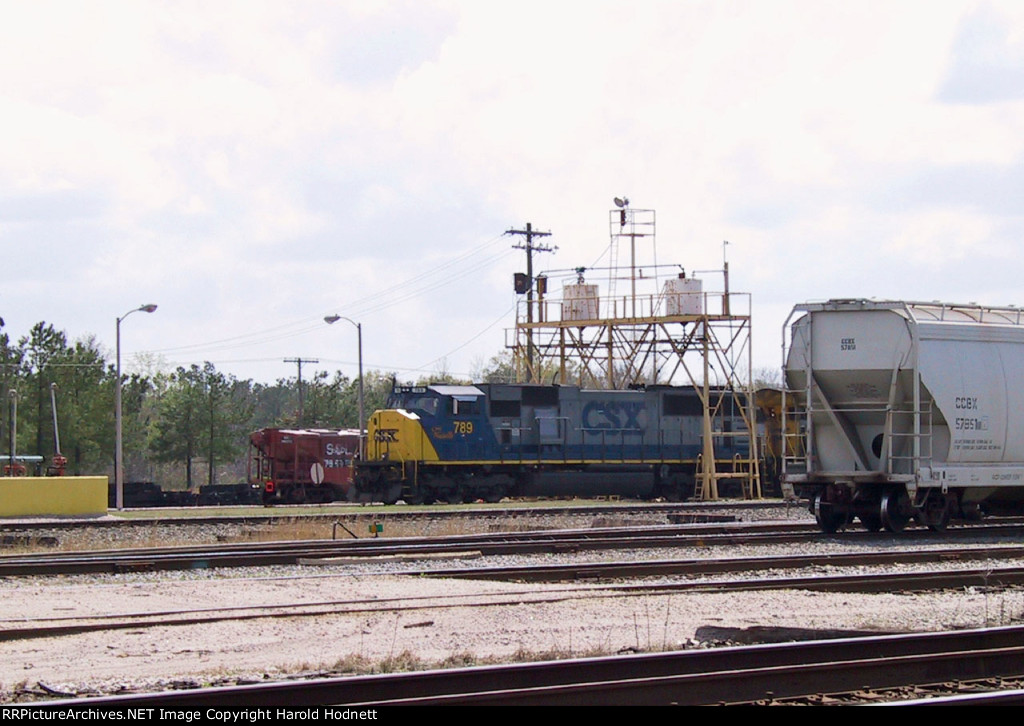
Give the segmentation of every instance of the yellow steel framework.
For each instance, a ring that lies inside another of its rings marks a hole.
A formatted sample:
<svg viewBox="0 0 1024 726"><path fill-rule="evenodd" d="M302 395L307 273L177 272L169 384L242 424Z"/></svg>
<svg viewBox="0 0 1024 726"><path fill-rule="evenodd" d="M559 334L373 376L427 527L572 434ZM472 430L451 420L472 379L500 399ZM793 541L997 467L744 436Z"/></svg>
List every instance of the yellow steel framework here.
<svg viewBox="0 0 1024 726"><path fill-rule="evenodd" d="M752 369L750 295L728 291L728 262L718 272L724 281L723 290L712 292L703 289L704 280L688 278L673 265L674 275L660 274L658 263L642 264L640 258L650 260L654 242L654 211L623 208L610 212L611 239L608 290L613 294L617 283L628 279L629 289L623 294L600 295L598 285L586 285L583 270L577 270L577 279L564 285L561 297L547 295L547 278L538 287L538 296L519 300L514 336L505 344L512 349L518 381L575 384L585 387L624 389L637 384L692 385L703 403L703 452L698 463L696 497L700 499L717 499L720 479L739 479L746 497L761 498L754 400L751 379ZM745 431L713 430L726 398L715 393L723 389L733 393L740 406ZM713 441L730 436L748 439L748 458L723 460L715 458ZM628 270L618 263L628 242L630 260ZM638 243L652 249L638 249Z"/></svg>

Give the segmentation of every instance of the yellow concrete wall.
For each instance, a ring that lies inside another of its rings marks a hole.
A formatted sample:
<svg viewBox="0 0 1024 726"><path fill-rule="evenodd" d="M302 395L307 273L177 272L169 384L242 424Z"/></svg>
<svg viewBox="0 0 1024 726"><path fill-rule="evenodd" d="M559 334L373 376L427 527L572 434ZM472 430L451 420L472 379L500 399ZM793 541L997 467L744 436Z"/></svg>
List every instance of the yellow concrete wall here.
<svg viewBox="0 0 1024 726"><path fill-rule="evenodd" d="M108 495L108 478L100 476L59 477L0 477L0 517L55 516L78 515L103 515L107 513Z"/></svg>

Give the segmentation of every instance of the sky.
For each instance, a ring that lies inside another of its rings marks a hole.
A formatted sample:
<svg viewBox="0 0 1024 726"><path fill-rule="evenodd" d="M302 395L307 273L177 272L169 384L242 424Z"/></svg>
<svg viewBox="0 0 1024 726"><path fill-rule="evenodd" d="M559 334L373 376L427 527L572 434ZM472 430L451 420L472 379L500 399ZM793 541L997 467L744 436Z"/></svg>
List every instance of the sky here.
<svg viewBox="0 0 1024 726"><path fill-rule="evenodd" d="M731 290L750 293L754 367L779 367L782 325L795 303L853 296L1024 305L1024 4L1018 0L698 1L447 0L243 2L0 1L0 317L15 340L43 320L75 339L92 336L113 359L117 319L146 303L160 307L122 320L122 361L129 371L212 362L220 371L266 383L297 374L293 358L318 359L302 369L357 373L357 329L343 321L328 327L322 317L336 313L362 325L364 366L413 379L445 371L467 377L503 349L516 316L512 274L525 270L525 256L507 230L533 225L557 251L535 255L535 268L563 280L564 271L607 263L612 198L627 196L633 208L656 210L656 260L703 273L706 290L720 289L723 257L729 260Z"/></svg>

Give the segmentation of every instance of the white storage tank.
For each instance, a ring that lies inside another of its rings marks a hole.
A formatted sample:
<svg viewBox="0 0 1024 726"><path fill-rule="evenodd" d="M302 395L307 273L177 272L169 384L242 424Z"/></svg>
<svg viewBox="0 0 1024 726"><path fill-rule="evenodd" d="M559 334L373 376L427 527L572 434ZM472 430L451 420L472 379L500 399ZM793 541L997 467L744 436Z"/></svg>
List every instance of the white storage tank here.
<svg viewBox="0 0 1024 726"><path fill-rule="evenodd" d="M803 455L786 462L784 481L813 500L817 494L826 503L859 515L871 527L869 507L881 503L883 496L902 497L920 513L931 492L931 503L940 499L966 512L980 505L1024 501L1024 385L1024 322L1018 309L972 305L862 300L834 300L797 306L792 315L785 364L789 415L803 432Z"/></svg>
<svg viewBox="0 0 1024 726"><path fill-rule="evenodd" d="M562 320L599 320L599 286L595 284L576 283L563 285Z"/></svg>
<svg viewBox="0 0 1024 726"><path fill-rule="evenodd" d="M666 281L663 291L663 295L665 302L665 315L670 316L693 315L701 315L703 310L703 304L702 283L700 279L680 277Z"/></svg>

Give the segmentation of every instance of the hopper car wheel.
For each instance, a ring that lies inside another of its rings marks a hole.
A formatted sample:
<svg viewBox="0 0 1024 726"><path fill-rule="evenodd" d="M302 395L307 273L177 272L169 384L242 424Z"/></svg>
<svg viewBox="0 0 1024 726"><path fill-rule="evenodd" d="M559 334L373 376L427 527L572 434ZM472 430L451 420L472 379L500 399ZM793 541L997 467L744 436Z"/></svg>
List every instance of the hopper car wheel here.
<svg viewBox="0 0 1024 726"><path fill-rule="evenodd" d="M967 502L960 505L962 516L966 521L980 522L983 518L983 514L978 503L976 502Z"/></svg>
<svg viewBox="0 0 1024 726"><path fill-rule="evenodd" d="M908 512L909 502L906 492L902 489L886 491L882 496L879 509L881 521L886 530L893 533L903 532L911 517Z"/></svg>
<svg viewBox="0 0 1024 726"><path fill-rule="evenodd" d="M928 528L936 532L942 532L947 529L950 519L950 514L948 509L943 509L933 516L929 514L927 524Z"/></svg>
<svg viewBox="0 0 1024 726"><path fill-rule="evenodd" d="M819 492L814 495L814 511L817 523L821 531L826 534L830 534L834 533L847 524L848 518L846 514L841 512L837 512L831 502L824 501L823 492Z"/></svg>
<svg viewBox="0 0 1024 726"><path fill-rule="evenodd" d="M879 532L882 528L882 522L880 514L876 512L871 513L861 513L858 517L864 529L870 532Z"/></svg>
<svg viewBox="0 0 1024 726"><path fill-rule="evenodd" d="M946 530L951 519L950 508L945 498L941 498L937 503L928 502L919 514L919 521L933 531L938 532L942 532Z"/></svg>

